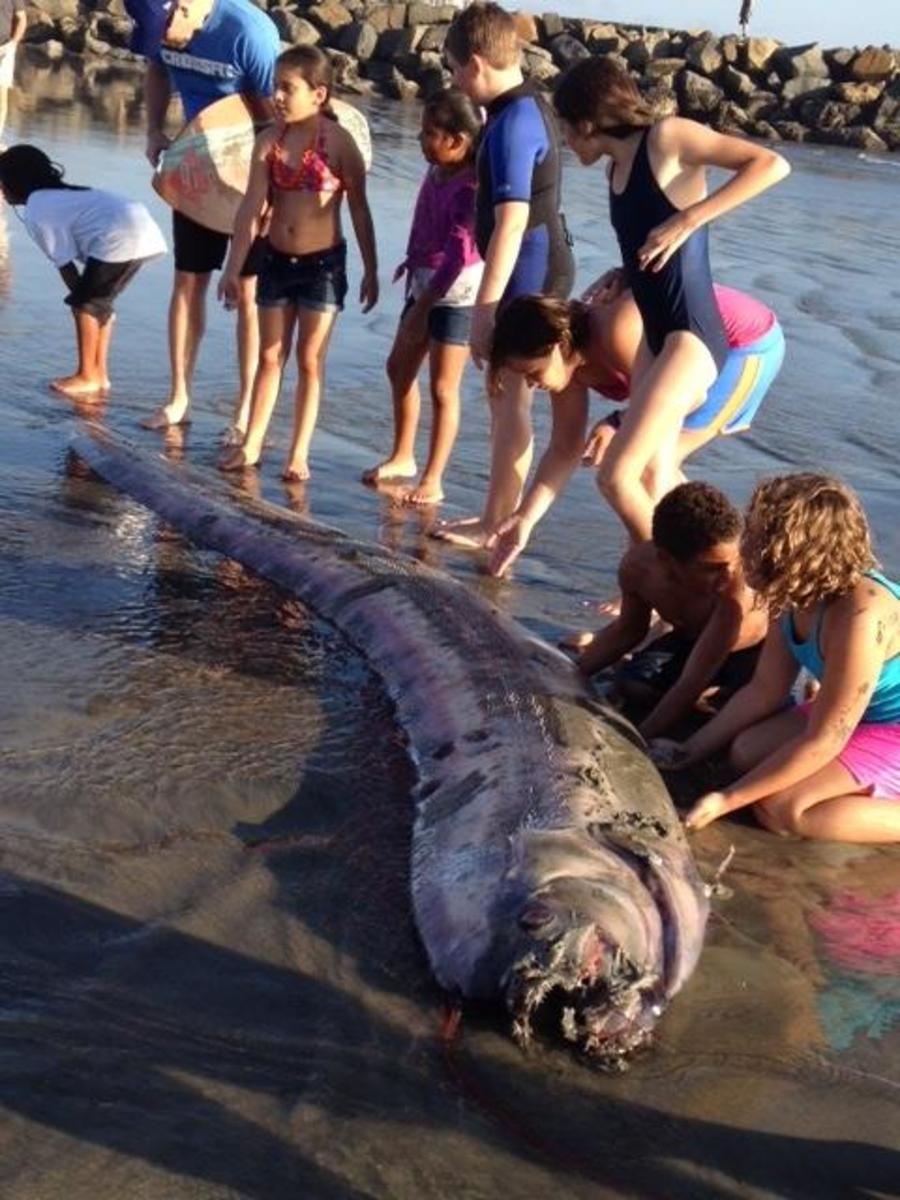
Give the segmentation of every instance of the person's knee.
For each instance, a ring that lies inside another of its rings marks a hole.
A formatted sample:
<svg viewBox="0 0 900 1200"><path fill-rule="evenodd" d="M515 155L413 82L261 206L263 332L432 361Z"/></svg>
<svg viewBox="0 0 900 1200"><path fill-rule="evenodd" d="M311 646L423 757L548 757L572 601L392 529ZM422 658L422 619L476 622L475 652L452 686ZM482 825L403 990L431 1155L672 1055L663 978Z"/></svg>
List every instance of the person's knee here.
<svg viewBox="0 0 900 1200"><path fill-rule="evenodd" d="M597 472L596 479L597 485L604 498L613 503L625 496L632 490L637 481L618 464L608 462L604 459Z"/></svg>
<svg viewBox="0 0 900 1200"><path fill-rule="evenodd" d="M459 398L458 389L450 384L439 379L431 383L431 398L435 407L443 411L450 411L457 406Z"/></svg>
<svg viewBox="0 0 900 1200"><path fill-rule="evenodd" d="M321 375L323 354L319 348L299 347L297 354L297 363L299 372L308 381L319 380Z"/></svg>
<svg viewBox="0 0 900 1200"><path fill-rule="evenodd" d="M791 791L774 795L756 803L754 813L759 823L770 832L784 836L804 836L803 819L806 806L797 794Z"/></svg>
<svg viewBox="0 0 900 1200"><path fill-rule="evenodd" d="M211 278L211 273L205 273L201 274L176 270L174 278L173 291L173 297L181 298L188 301L202 299L206 294Z"/></svg>
<svg viewBox="0 0 900 1200"><path fill-rule="evenodd" d="M260 348L259 359L259 368L265 371L270 371L275 370L280 372L284 366L285 356L281 342L265 344Z"/></svg>

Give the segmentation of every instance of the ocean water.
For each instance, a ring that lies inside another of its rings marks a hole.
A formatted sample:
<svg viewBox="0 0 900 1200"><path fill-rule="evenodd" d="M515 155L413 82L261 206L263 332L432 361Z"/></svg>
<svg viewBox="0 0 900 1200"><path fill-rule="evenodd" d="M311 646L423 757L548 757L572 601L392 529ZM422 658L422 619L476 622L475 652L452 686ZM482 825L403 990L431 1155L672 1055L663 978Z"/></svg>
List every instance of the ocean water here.
<svg viewBox="0 0 900 1200"><path fill-rule="evenodd" d="M152 515L89 476L67 448L86 415L47 391L46 380L72 367L72 333L58 278L7 211L0 260L0 463L0 644L6 685L0 695L0 1195L16 1200L466 1197L838 1197L898 1195L900 1178L900 855L895 851L782 842L747 823L718 823L695 840L701 867L710 873L734 843L728 898L717 899L701 968L662 1022L658 1044L623 1076L602 1076L554 1044L522 1056L496 1012L465 1013L458 1036L446 1039L444 1007L415 936L407 900L411 773L390 706L376 678L333 630L287 596L169 533ZM896 508L900 226L896 161L791 146L792 176L774 192L718 226L712 238L717 277L771 302L788 333L789 358L750 435L715 444L690 469L743 499L759 474L800 467L840 470L865 496L886 569L900 571ZM448 569L545 636L592 622L591 604L611 589L622 538L583 471L538 531L510 584L486 579L473 558L427 539L428 515L400 510L356 481L389 445L390 413L383 369L401 301L387 281L401 254L420 171L416 106L368 105L377 152L369 190L381 249L382 302L366 317L351 303L337 326L309 487L286 489L277 478L291 417L286 386L262 471L238 485ZM167 217L149 186L133 78L23 67L5 140L34 140L66 166L70 180L125 190ZM151 447L161 440L135 425L163 397L167 381L165 326L171 262L149 265L121 300L112 356L113 392L101 419ZM213 305L197 375L194 422L168 449L212 469L234 386L231 320ZM601 174L567 163L565 196L583 285L615 260ZM447 512L476 510L486 478L487 412L474 371L466 382L462 433L449 475ZM536 400L539 445L546 437L547 400Z"/></svg>

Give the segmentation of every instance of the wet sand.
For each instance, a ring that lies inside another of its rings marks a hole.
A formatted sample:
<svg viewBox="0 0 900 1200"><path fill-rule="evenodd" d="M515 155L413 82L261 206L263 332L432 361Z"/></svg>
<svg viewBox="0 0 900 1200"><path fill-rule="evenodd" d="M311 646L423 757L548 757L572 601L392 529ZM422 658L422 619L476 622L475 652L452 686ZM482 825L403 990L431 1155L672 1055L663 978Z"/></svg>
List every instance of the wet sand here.
<svg viewBox="0 0 900 1200"><path fill-rule="evenodd" d="M496 1011L467 1010L454 1037L411 924L408 898L409 766L391 708L376 679L334 632L287 596L168 533L145 511L86 475L66 449L80 418L43 386L70 363L69 319L52 272L10 217L8 256L0 255L0 417L0 643L7 684L0 697L0 1057L0 1195L11 1200L262 1198L546 1197L864 1197L900 1195L900 852L780 841L745 821L720 822L694 840L706 875L736 846L697 974L661 1022L658 1042L623 1075L603 1076L553 1043L521 1055ZM832 153L796 153L792 178L772 199L715 234L718 275L773 301L789 333L790 359L751 436L714 447L693 469L743 496L759 472L795 464L839 467L870 504L886 567L900 569L896 512L897 252L895 169ZM610 585L620 537L582 476L536 536L511 585L484 579L474 561L425 539L428 515L406 513L357 485L358 474L385 446L389 410L380 372L400 303L390 292L370 319L349 308L335 345L311 485L286 492L276 478L290 410L284 395L264 471L234 483L447 567L545 635L590 620L588 605ZM28 104L12 113L13 130L53 148L73 178L147 194L134 106L123 97L120 127L63 94L71 81L31 77ZM130 434L165 386L164 330L169 264L155 264L122 302L112 366L119 385L103 417ZM419 175L412 109L386 104L371 115L392 159L372 176L385 277L402 250L412 183ZM214 313L200 366L196 422L169 450L210 466L230 402L230 327ZM451 512L470 508L483 489L485 413L473 378L460 448L448 481ZM566 205L582 242L580 283L606 265L610 240L594 214L600 184L571 168Z"/></svg>

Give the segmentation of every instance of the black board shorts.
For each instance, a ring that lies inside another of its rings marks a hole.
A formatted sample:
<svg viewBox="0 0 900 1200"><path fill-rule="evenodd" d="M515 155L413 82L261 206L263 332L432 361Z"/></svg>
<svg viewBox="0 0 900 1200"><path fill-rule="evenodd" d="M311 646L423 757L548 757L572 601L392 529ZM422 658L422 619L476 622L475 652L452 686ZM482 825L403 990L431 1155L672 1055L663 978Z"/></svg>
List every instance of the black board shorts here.
<svg viewBox="0 0 900 1200"><path fill-rule="evenodd" d="M638 683L661 695L671 689L680 677L696 642L672 630L636 652L614 672L615 681ZM749 682L753 675L762 646L762 641L756 645L731 653L709 684L729 696Z"/></svg>
<svg viewBox="0 0 900 1200"><path fill-rule="evenodd" d="M175 270L192 274L206 274L221 269L225 261L231 236L208 228L173 209L172 223ZM248 278L258 275L266 250L266 239L258 237L252 245L240 273L241 277Z"/></svg>
<svg viewBox="0 0 900 1200"><path fill-rule="evenodd" d="M89 257L86 262L76 285L65 299L65 303L75 310L87 313L103 323L113 314L113 301L131 281L145 260L141 259L113 263Z"/></svg>

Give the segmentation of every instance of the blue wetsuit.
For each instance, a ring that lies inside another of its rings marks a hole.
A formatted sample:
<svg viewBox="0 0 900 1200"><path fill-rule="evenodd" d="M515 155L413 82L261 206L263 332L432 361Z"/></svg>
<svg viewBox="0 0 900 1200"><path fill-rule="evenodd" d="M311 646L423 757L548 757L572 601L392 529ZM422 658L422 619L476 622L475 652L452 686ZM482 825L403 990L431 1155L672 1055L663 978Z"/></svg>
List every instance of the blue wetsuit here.
<svg viewBox="0 0 900 1200"><path fill-rule="evenodd" d="M708 232L705 226L695 231L672 256L660 271L641 270L636 256L652 230L680 211L672 204L655 179L649 158L647 130L640 139L626 187L620 195L614 192L610 177L610 216L619 241L626 276L641 314L647 344L654 355L659 355L669 332L688 331L696 335L707 347L720 371L729 353L728 341L714 292L708 253Z"/></svg>
<svg viewBox="0 0 900 1200"><path fill-rule="evenodd" d="M498 97L487 106L488 116L478 155L478 185L476 207L476 240L480 254L485 257L495 224L494 206L512 201L529 203L528 223L516 264L504 293L503 303L523 294L542 293L566 298L574 281L574 264L570 240L560 208L561 161L559 135L554 118L545 102L530 83L524 83Z"/></svg>
<svg viewBox="0 0 900 1200"><path fill-rule="evenodd" d="M249 0L216 0L207 20L182 49L161 45L156 55L157 60L165 66L182 101L186 119L190 120L215 101L234 93L267 98L273 94L274 64L280 50L279 35L273 21Z"/></svg>

